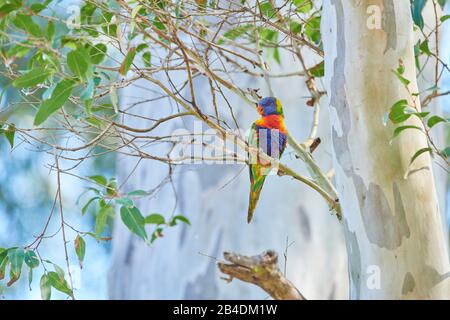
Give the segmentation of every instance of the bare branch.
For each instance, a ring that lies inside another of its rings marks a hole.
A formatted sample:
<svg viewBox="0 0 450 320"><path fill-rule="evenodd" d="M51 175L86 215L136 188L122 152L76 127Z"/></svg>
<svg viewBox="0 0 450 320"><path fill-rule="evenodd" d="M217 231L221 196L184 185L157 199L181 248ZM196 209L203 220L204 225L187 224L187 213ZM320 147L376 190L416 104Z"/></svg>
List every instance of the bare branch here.
<svg viewBox="0 0 450 320"><path fill-rule="evenodd" d="M274 300L307 300L294 285L283 275L278 266L278 256L275 251L269 250L259 255L249 257L231 252L224 252L224 258L227 262L219 262L218 267L220 271L230 277L229 281L235 278L245 282L251 283L257 285L269 294Z"/></svg>

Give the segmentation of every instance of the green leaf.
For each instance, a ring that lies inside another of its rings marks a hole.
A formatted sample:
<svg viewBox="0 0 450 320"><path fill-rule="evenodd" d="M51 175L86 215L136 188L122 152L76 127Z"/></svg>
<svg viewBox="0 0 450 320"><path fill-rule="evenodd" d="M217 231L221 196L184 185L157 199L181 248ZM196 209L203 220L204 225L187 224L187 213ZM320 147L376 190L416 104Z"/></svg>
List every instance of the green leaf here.
<svg viewBox="0 0 450 320"><path fill-rule="evenodd" d="M124 75L125 76L130 68L130 67L133 62L134 58L136 54L136 49L137 48L133 47L128 50L128 51L119 69L120 74Z"/></svg>
<svg viewBox="0 0 450 320"><path fill-rule="evenodd" d="M29 52L31 48L29 47L23 46L18 43L16 46L14 46L10 47L6 53L6 56L10 58L19 59L24 57Z"/></svg>
<svg viewBox="0 0 450 320"><path fill-rule="evenodd" d="M391 108L389 115L389 119L394 123L400 123L406 121L411 115L412 114L407 114L406 115L405 110L408 106L408 104L407 100L404 99L397 101Z"/></svg>
<svg viewBox="0 0 450 320"><path fill-rule="evenodd" d="M441 122L448 122L447 120L439 116L436 116L436 115L429 118L427 124L429 128L431 128L437 124Z"/></svg>
<svg viewBox="0 0 450 320"><path fill-rule="evenodd" d="M33 279L33 269L31 268L29 268L28 277L28 281L29 289L31 292L32 288L31 290L31 286Z"/></svg>
<svg viewBox="0 0 450 320"><path fill-rule="evenodd" d="M84 89L80 95L80 99L84 101L87 101L93 98L94 94L95 87L94 80L91 78L89 78L87 82L86 88Z"/></svg>
<svg viewBox="0 0 450 320"><path fill-rule="evenodd" d="M42 68L36 68L22 75L15 79L12 83L14 87L18 88L33 87L44 82L49 76L52 72L51 70Z"/></svg>
<svg viewBox="0 0 450 320"><path fill-rule="evenodd" d="M400 81L404 86L408 86L410 82L409 80L402 76L402 74L397 70L392 72L396 75L396 76L399 81L400 79Z"/></svg>
<svg viewBox="0 0 450 320"><path fill-rule="evenodd" d="M260 13L263 15L269 18L269 19L274 18L276 14L276 10L275 9L269 1L263 1L262 3L261 1L259 5Z"/></svg>
<svg viewBox="0 0 450 320"><path fill-rule="evenodd" d="M21 14L17 14L15 19L13 20L13 24L18 28L25 31L25 32L36 37L40 37L41 35L41 31L39 25L36 24L33 20L31 16Z"/></svg>
<svg viewBox="0 0 450 320"><path fill-rule="evenodd" d="M18 248L13 249L8 251L8 256L11 266L11 272L15 277L19 278L21 273L22 266L24 261L25 253L23 249L19 248Z"/></svg>
<svg viewBox="0 0 450 320"><path fill-rule="evenodd" d="M165 224L165 219L162 215L158 214L151 214L146 217L145 218L144 222L146 223L144 224L157 224L155 225Z"/></svg>
<svg viewBox="0 0 450 320"><path fill-rule="evenodd" d="M2 264L7 257L8 255L8 249L2 248L0 248L0 265Z"/></svg>
<svg viewBox="0 0 450 320"><path fill-rule="evenodd" d="M428 56L431 56L432 54L429 48L429 45L428 40L425 40L421 42L419 46L420 50Z"/></svg>
<svg viewBox="0 0 450 320"><path fill-rule="evenodd" d="M408 125L407 126L403 126L397 127L394 131L393 138L395 138L403 131L409 129L416 129L422 131L422 128L418 127L419 126Z"/></svg>
<svg viewBox="0 0 450 320"><path fill-rule="evenodd" d="M142 190L135 190L130 192L126 195L133 197L142 197L150 195L150 193L146 191Z"/></svg>
<svg viewBox="0 0 450 320"><path fill-rule="evenodd" d="M163 230L160 226L159 228L155 228L157 229L152 233L150 243L152 243L158 238L163 237Z"/></svg>
<svg viewBox="0 0 450 320"><path fill-rule="evenodd" d="M51 0L45 0L47 1L43 1L43 3L33 3L30 8L34 13L38 13L47 8L48 4L49 4L53 1Z"/></svg>
<svg viewBox="0 0 450 320"><path fill-rule="evenodd" d="M51 296L51 285L50 280L47 275L48 274L43 274L40 280L40 288L41 296L42 300L50 300Z"/></svg>
<svg viewBox="0 0 450 320"><path fill-rule="evenodd" d="M148 44L144 43L139 44L136 48L136 52L138 53L149 47Z"/></svg>
<svg viewBox="0 0 450 320"><path fill-rule="evenodd" d="M11 12L21 8L22 4L21 1L13 1L9 2L1 1L0 4L0 13L7 14Z"/></svg>
<svg viewBox="0 0 450 320"><path fill-rule="evenodd" d="M144 227L145 223L144 218L140 212L136 207L132 207L122 206L120 210L121 218L123 222L128 228L132 232L140 237L145 240L147 239L147 234Z"/></svg>
<svg viewBox="0 0 450 320"><path fill-rule="evenodd" d="M450 156L450 147L446 147L445 149L441 150L441 154L446 158L449 158Z"/></svg>
<svg viewBox="0 0 450 320"><path fill-rule="evenodd" d="M442 22L444 22L448 20L449 18L450 20L450 15L445 15L441 17L440 20Z"/></svg>
<svg viewBox="0 0 450 320"><path fill-rule="evenodd" d="M132 207L134 205L132 200L128 198L116 198L114 199L116 203L122 205Z"/></svg>
<svg viewBox="0 0 450 320"><path fill-rule="evenodd" d="M104 228L106 225L108 216L113 216L114 214L114 209L111 205L107 205L102 207L101 207L96 216L96 218L95 231L97 235L101 235L103 232Z"/></svg>
<svg viewBox="0 0 450 320"><path fill-rule="evenodd" d="M302 31L302 25L299 23L295 21L290 21L289 24L289 28L292 33L297 34Z"/></svg>
<svg viewBox="0 0 450 320"><path fill-rule="evenodd" d="M107 51L107 47L104 43L100 43L90 48L89 53L92 64L98 64L102 62L106 55Z"/></svg>
<svg viewBox="0 0 450 320"><path fill-rule="evenodd" d="M67 54L67 63L70 70L77 76L84 79L89 69L90 65L90 57L89 55L84 48L79 48L77 49L72 51Z"/></svg>
<svg viewBox="0 0 450 320"><path fill-rule="evenodd" d="M53 272L48 272L47 277L49 282L51 286L57 290L66 294L71 297L73 297L73 293L68 284L66 280L63 278L57 273L52 271Z"/></svg>
<svg viewBox="0 0 450 320"><path fill-rule="evenodd" d="M80 264L81 269L82 267L83 261L84 261L86 246L84 239L78 235L74 241L75 250Z"/></svg>
<svg viewBox="0 0 450 320"><path fill-rule="evenodd" d="M60 278L64 278L65 274L64 270L60 267L57 265L53 263L52 263L56 272L59 276Z"/></svg>
<svg viewBox="0 0 450 320"><path fill-rule="evenodd" d="M106 186L108 182L107 183L107 179L103 176L99 175L92 175L94 176L89 176L88 178L98 184L102 186Z"/></svg>
<svg viewBox="0 0 450 320"><path fill-rule="evenodd" d="M173 226L177 225L177 221L180 221L186 224L191 225L190 221L186 217L181 215L176 215L178 216L174 216L171 221L169 225L172 226Z"/></svg>
<svg viewBox="0 0 450 320"><path fill-rule="evenodd" d="M250 24L246 24L244 25L240 25L237 27L229 30L224 33L223 36L224 37L231 40L234 40L240 37L250 30L254 28L254 25ZM221 44L225 41L221 40L217 43Z"/></svg>
<svg viewBox="0 0 450 320"><path fill-rule="evenodd" d="M14 139L16 130L14 125L10 123L4 131L5 136L7 139L11 147L12 149L14 145Z"/></svg>
<svg viewBox="0 0 450 320"><path fill-rule="evenodd" d="M136 19L135 19L139 11L142 7L142 5L136 5L132 10L131 15L131 19L130 34L133 33L135 25L136 25Z"/></svg>
<svg viewBox="0 0 450 320"><path fill-rule="evenodd" d="M260 28L259 30L259 34L261 39L263 43L263 45L268 45L266 44L273 45L277 45L278 43L278 32L274 30L267 28Z"/></svg>
<svg viewBox="0 0 450 320"><path fill-rule="evenodd" d="M411 10L414 23L421 29L423 29L424 25L424 21L422 16L422 12L425 5L426 4L426 0L411 0Z"/></svg>
<svg viewBox="0 0 450 320"><path fill-rule="evenodd" d="M0 264L0 280L3 280L5 276L6 270L7 264L8 266L9 259L6 257Z"/></svg>
<svg viewBox="0 0 450 320"><path fill-rule="evenodd" d="M103 10L102 11L101 17L103 21L101 21L102 29L105 33L114 38L117 38L117 29L118 27L116 23L111 22L114 15L112 12Z"/></svg>
<svg viewBox="0 0 450 320"><path fill-rule="evenodd" d="M74 83L72 80L66 79L57 84L57 85L53 91L51 97L48 99L43 101L35 117L34 124L37 126L41 124L46 121L48 117L60 109L65 103L69 98L74 87Z"/></svg>
<svg viewBox="0 0 450 320"><path fill-rule="evenodd" d="M151 53L147 51L142 54L142 60L146 68L147 67L151 67Z"/></svg>
<svg viewBox="0 0 450 320"><path fill-rule="evenodd" d="M273 57L275 61L279 64L281 64L281 60L279 51L278 47L275 47L273 50Z"/></svg>
<svg viewBox="0 0 450 320"><path fill-rule="evenodd" d="M301 13L305 13L309 12L313 8L312 4L312 0L293 0L292 3L297 7L297 11Z"/></svg>
<svg viewBox="0 0 450 320"><path fill-rule="evenodd" d="M324 76L324 61L323 61L309 69L309 73L310 72L312 76L319 78Z"/></svg>
<svg viewBox="0 0 450 320"><path fill-rule="evenodd" d="M321 37L320 28L321 18L322 17L318 16L311 19L306 23L305 28L305 33L309 39L318 45L321 41Z"/></svg>
<svg viewBox="0 0 450 320"><path fill-rule="evenodd" d="M27 266L32 269L33 268L35 268L39 266L39 260L35 252L30 250L25 251L25 255L24 260Z"/></svg>
<svg viewBox="0 0 450 320"><path fill-rule="evenodd" d="M107 184L106 188L106 192L108 196L114 197L118 195L117 190L117 181L116 183L115 179L111 179L111 181Z"/></svg>
<svg viewBox="0 0 450 320"><path fill-rule="evenodd" d="M100 198L98 197L92 197L94 198L90 198L88 201L83 207L81 211L81 212L83 216L86 212L91 203L96 200Z"/></svg>
<svg viewBox="0 0 450 320"><path fill-rule="evenodd" d="M55 33L55 23L53 21L49 21L47 25L46 36L48 40L52 41L54 37Z"/></svg>
<svg viewBox="0 0 450 320"><path fill-rule="evenodd" d="M432 149L428 147L427 148L423 148L417 151L413 156L410 161L410 164L412 164L420 155L424 153L429 152L431 153L432 151Z"/></svg>
<svg viewBox="0 0 450 320"><path fill-rule="evenodd" d="M119 109L118 104L118 98L117 91L115 87L116 86L111 86L109 91L110 95L111 102L113 106L115 113L117 114Z"/></svg>

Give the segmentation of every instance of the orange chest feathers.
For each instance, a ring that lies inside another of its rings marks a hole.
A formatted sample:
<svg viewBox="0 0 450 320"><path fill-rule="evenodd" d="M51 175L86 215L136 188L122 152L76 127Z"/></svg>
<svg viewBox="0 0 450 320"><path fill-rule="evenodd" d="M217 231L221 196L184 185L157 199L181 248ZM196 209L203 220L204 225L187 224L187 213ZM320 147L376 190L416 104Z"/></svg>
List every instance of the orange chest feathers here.
<svg viewBox="0 0 450 320"><path fill-rule="evenodd" d="M284 119L282 116L278 115L268 115L270 116L265 116L259 119L255 122L257 126L258 126L270 129L275 129L279 130L282 134L287 134L287 130L285 126Z"/></svg>

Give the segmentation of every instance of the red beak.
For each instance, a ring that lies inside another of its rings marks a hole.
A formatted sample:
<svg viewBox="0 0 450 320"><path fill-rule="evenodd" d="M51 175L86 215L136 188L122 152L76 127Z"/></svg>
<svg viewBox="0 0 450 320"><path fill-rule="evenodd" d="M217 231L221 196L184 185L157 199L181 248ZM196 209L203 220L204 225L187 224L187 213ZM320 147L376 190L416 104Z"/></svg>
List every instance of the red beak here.
<svg viewBox="0 0 450 320"><path fill-rule="evenodd" d="M256 109L259 114L262 115L263 115L263 107L262 107L258 105Z"/></svg>

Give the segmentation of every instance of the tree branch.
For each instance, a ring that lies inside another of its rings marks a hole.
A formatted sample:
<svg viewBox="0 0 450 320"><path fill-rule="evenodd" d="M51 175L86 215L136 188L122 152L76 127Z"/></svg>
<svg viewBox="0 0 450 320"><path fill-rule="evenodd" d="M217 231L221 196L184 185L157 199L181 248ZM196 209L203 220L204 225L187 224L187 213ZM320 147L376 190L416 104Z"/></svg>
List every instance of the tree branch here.
<svg viewBox="0 0 450 320"><path fill-rule="evenodd" d="M224 252L224 256L225 262L219 262L218 267L221 272L229 276L231 281L236 278L242 281L254 284L258 286L268 293L274 300L307 300L294 285L283 275L278 266L278 256L275 251L269 250L259 255L249 257L231 252Z"/></svg>

